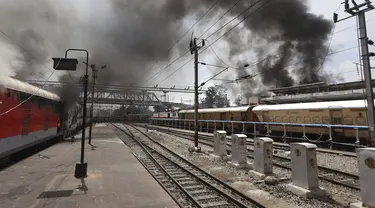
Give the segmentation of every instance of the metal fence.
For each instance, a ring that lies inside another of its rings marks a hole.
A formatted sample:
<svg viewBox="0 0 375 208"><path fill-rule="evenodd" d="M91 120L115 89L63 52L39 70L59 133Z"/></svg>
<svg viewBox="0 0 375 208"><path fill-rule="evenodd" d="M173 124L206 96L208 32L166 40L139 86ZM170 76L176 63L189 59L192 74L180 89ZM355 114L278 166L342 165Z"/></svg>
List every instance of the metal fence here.
<svg viewBox="0 0 375 208"><path fill-rule="evenodd" d="M283 135L277 137L284 138L284 142L286 138L297 139L314 143L323 142L328 142L332 144L349 145L354 145L358 147L360 143L360 136L359 132L368 130L368 126L348 125L319 124L312 124L290 123L268 122L258 122L242 121L220 120L199 120L198 123L199 123L198 127L200 132L211 132L217 130L225 130L231 133L241 133L251 135L255 138L261 136L276 136L271 134L272 126L283 126ZM172 128L176 128L188 130L194 130L194 119L179 119L157 118L151 118L150 123L152 125L163 126ZM333 129L351 130L355 131L355 144L339 143L334 141L333 134ZM324 135L328 135L328 140L324 141L320 141L323 133L321 133L319 138L314 140L309 139L307 135L306 128L317 128L323 129L327 131ZM302 136L298 138L288 136L288 127L297 127L301 128ZM249 129L253 130L250 132L247 130ZM259 130L264 130L263 133Z"/></svg>

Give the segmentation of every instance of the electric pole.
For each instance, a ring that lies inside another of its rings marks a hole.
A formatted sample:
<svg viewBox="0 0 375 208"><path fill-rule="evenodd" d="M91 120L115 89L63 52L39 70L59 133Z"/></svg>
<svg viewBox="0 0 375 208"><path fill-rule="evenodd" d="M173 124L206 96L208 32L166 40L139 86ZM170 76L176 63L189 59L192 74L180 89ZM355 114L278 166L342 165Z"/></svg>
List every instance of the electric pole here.
<svg viewBox="0 0 375 208"><path fill-rule="evenodd" d="M358 17L359 28L358 29L360 37L359 36L360 41L361 55L365 83L367 104L367 118L369 130L369 140L368 142L370 147L375 147L375 120L374 99L373 94L372 79L370 61L370 56L375 55L375 54L369 52L368 44L373 44L373 41L369 40L367 36L366 23L365 16L365 12L367 12L374 9L374 7L369 0L367 0L363 3L358 5L354 0L351 1L355 6L350 8L348 0L345 0L344 5L345 3L345 12L349 13L351 16L338 20L338 14L334 13L334 23L353 17Z"/></svg>
<svg viewBox="0 0 375 208"><path fill-rule="evenodd" d="M194 54L194 92L195 101L194 106L195 113L194 120L194 150L198 152L200 152L200 147L198 147L198 109L199 105L198 82L198 63L199 65L198 58L198 50L204 46L206 41L202 40L202 46L198 46L197 43L197 38L195 38L191 40L190 45L190 50L191 54Z"/></svg>
<svg viewBox="0 0 375 208"><path fill-rule="evenodd" d="M89 139L88 143L91 144L92 133L93 115L94 99L94 95L95 89L94 91L95 86L95 82L97 78L98 69L96 69L96 65L94 64L90 65L89 65L92 70L92 84L91 101L91 105L90 118L91 124L90 122L89 133ZM105 65L100 68L101 69L107 68L106 67L106 65ZM84 62L84 64L88 65L89 64Z"/></svg>

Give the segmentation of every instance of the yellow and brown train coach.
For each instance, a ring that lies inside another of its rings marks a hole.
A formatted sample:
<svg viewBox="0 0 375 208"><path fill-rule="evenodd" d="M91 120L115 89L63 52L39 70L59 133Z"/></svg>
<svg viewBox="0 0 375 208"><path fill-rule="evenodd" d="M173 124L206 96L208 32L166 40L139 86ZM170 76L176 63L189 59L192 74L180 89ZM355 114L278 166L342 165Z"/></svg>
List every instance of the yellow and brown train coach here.
<svg viewBox="0 0 375 208"><path fill-rule="evenodd" d="M246 106L232 107L222 108L218 108L198 109L198 120L213 120L218 121L216 124L213 122L209 122L208 125L209 129L212 130L216 127L218 129L223 129L223 124L225 129L229 130L232 128L232 124L229 122L223 123L219 121L223 121L258 121L255 115L252 110L256 106L252 105ZM179 110L179 119L183 119L190 120L194 119L194 112L195 114L194 109L189 110ZM242 129L242 125L237 123L233 123L235 129ZM204 127L202 128L207 128L205 122Z"/></svg>
<svg viewBox="0 0 375 208"><path fill-rule="evenodd" d="M290 123L307 124L345 125L367 126L367 101L363 100L353 100L351 101L341 101L323 102L303 103L289 104L267 105L261 105L254 107L252 111L256 114L260 121L265 122ZM356 137L356 130L339 128L333 128L332 131L334 137ZM329 135L329 129L327 128L305 127L305 133L310 134L314 134ZM284 127L280 125L270 125L270 130L274 132L276 131L280 132L284 132ZM289 132L303 133L303 128L299 127L292 127L288 126L286 130ZM362 130L358 132L360 138L368 138L368 130Z"/></svg>

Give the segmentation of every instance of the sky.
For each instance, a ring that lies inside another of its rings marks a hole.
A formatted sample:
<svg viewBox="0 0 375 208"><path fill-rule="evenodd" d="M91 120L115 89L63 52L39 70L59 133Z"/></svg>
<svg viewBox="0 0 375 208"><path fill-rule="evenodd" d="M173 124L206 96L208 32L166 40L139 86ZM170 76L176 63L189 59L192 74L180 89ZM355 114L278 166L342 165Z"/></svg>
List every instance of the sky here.
<svg viewBox="0 0 375 208"><path fill-rule="evenodd" d="M352 62L358 62L359 58L359 53L358 48L352 48L358 46L358 43L355 17L335 24L333 34L330 40L330 53L336 53L327 57L323 65L322 70L338 77L337 81L359 81L361 76L357 71L356 65ZM58 5L57 12L60 12L59 18L67 18L70 26L76 24L75 19L84 21L90 26L94 14L96 22L111 17L106 12L107 11L105 1L95 0L66 0L64 6ZM191 61L175 73L173 72L193 57L189 54L165 69L159 74L144 85L151 86L176 87L185 88L189 85L191 90L194 82L193 71L193 64ZM20 26L16 24L12 25L6 24L9 19L2 18L0 13L0 28L4 33L0 33L0 73L12 75L12 68L19 65L19 51L21 50L17 45L21 39L15 39L7 32ZM338 13L340 18L348 15L344 11L344 5L340 6L341 0L308 0L311 13L321 15L327 19L331 20L334 12ZM219 40L211 49L207 50L198 57L200 61L208 63L224 65L218 59L214 52L219 56L222 61L231 66L236 66L237 64L228 59L228 43L223 40ZM79 48L91 48L90 35L97 35L95 34L89 34L86 27L78 27L76 31L69 31L69 36L72 36L68 46ZM199 35L216 19L212 18L204 18L179 42L186 44L187 49L192 30L195 35ZM223 69L220 68L199 65L199 83L203 82ZM204 86L222 85L230 89L228 92L232 101L240 93L238 84L234 83L230 84L224 84L219 81L210 81ZM52 63L43 64L43 73L33 77L34 79L57 80L62 73L57 71L50 77L50 67ZM366 13L368 34L369 38L375 39L375 10ZM168 97L169 101L179 102L182 100L187 103L193 103L193 94L184 94L168 93ZM45 38L49 58L50 57L62 56L64 52L56 50L53 46L49 47L48 38ZM236 78L235 73L232 68L227 70L215 78L220 79L226 79L231 80ZM196 20L197 16L190 16L184 19L182 30L189 28ZM61 35L62 39L66 38L67 31L57 31L45 31L46 36L52 36ZM254 63L256 60L249 54L245 54L238 58L244 63ZM167 65L168 61L157 63L151 72L156 72L163 68ZM176 51L169 60L171 61L180 56L180 51ZM150 78L154 73L143 75ZM0 0L0 5L5 2L10 0ZM375 51L374 47L370 45L370 50ZM218 27L214 26L208 34ZM252 69L247 69L250 74ZM343 52L337 51L347 50ZM363 1L356 1L359 3Z"/></svg>

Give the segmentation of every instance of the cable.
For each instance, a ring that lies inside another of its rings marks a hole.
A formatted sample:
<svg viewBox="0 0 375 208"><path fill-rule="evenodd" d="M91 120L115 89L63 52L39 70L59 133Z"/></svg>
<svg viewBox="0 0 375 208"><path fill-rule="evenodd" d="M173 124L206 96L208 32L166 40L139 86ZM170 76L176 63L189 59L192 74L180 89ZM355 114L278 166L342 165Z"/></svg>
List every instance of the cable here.
<svg viewBox="0 0 375 208"><path fill-rule="evenodd" d="M222 73L228 69L229 68L226 68L224 69L210 78L207 80L201 83L199 87L198 85L198 88L203 86L208 82L214 78Z"/></svg>
<svg viewBox="0 0 375 208"><path fill-rule="evenodd" d="M1 29L0 28L0 33L4 35L7 38L22 51L27 53L33 58L36 60L37 60L39 59L35 57L35 56L24 49L15 41L10 37ZM52 72L54 71L49 68L44 66L47 69L51 72Z"/></svg>
<svg viewBox="0 0 375 208"><path fill-rule="evenodd" d="M229 21L223 25L218 29L205 38L206 39L210 38L211 37L216 33L225 27L230 23L232 22L240 16L245 13L252 8L257 4L263 0L258 0L258 1L251 5L243 11ZM250 14L241 21L239 22L242 22L253 13ZM268 0L266 3L261 6L261 7L269 2L271 0ZM259 9L259 7L257 10L253 12L254 13Z"/></svg>
<svg viewBox="0 0 375 208"><path fill-rule="evenodd" d="M146 80L145 84L149 82L147 81L149 81L154 78L158 75L164 70L170 66L178 60L185 56L185 55L189 53L189 49L187 50L179 57L171 62L163 68L161 69L151 77L150 78Z"/></svg>
<svg viewBox="0 0 375 208"><path fill-rule="evenodd" d="M231 7L224 13L223 14L220 18L215 21L203 34L201 34L200 38L206 34L215 24L216 26L216 23L220 21L223 17L233 9L241 0L237 0L237 2L235 2L235 4Z"/></svg>
<svg viewBox="0 0 375 208"><path fill-rule="evenodd" d="M347 30L357 26L358 27L357 23L356 25L353 25L340 30L335 32L334 34L340 33ZM367 19L365 22L367 23L372 21L375 20L375 18L369 18L371 19Z"/></svg>
<svg viewBox="0 0 375 208"><path fill-rule="evenodd" d="M325 56L326 57L334 55L340 53L350 50L355 49L361 47L359 46L356 46L348 48L342 50L330 53ZM267 57L259 61L252 65L252 67L259 64L260 63L269 58ZM290 64L287 66L286 67L294 66L300 64L300 62L294 64ZM265 71L263 72L259 72L253 76L257 76L262 74L266 72ZM237 80L233 80L227 83L225 83L223 84L233 83L240 80L238 80L237 78ZM312 59L320 58L320 56L316 56L311 58ZM280 54L276 56L281 56Z"/></svg>
<svg viewBox="0 0 375 208"><path fill-rule="evenodd" d="M214 50L212 45L211 47L210 47L212 51L218 59L218 60L224 64L225 65L229 67L235 69L239 69L234 67L233 67L226 63L219 57L215 51Z"/></svg>
<svg viewBox="0 0 375 208"><path fill-rule="evenodd" d="M26 99L12 108L11 108L8 110L0 114L0 116L2 116L6 114L7 114L20 106L32 98L35 94L30 95L27 99ZM54 73L54 71L52 71L52 73L50 75L47 79L47 80L51 78ZM37 92L47 86L46 84L45 86L44 86L40 88L39 88ZM60 59L57 65L58 66L61 60L62 59Z"/></svg>
<svg viewBox="0 0 375 208"><path fill-rule="evenodd" d="M334 31L335 33L336 24L334 24L332 31L330 35L330 38L326 53L326 54L323 59L320 65L320 66L317 71L319 72L322 69L325 62L327 56L331 47L331 44L333 39ZM338 8L335 11L335 13L339 10L342 4L340 4Z"/></svg>
<svg viewBox="0 0 375 208"><path fill-rule="evenodd" d="M218 4L220 0L217 0L203 15L199 18L198 19L182 36L168 49L168 53L171 49L173 49L175 45L181 41L191 29L195 27L200 21L201 20ZM150 78L146 80L145 84L146 83L147 83L152 79L158 75L164 70L181 58L189 52L189 50L186 50L181 56L176 59L160 70ZM151 69L158 63L157 61Z"/></svg>
<svg viewBox="0 0 375 208"><path fill-rule="evenodd" d="M254 11L247 16L242 19L244 20L242 20L236 24L226 32L218 38L208 46L200 51L199 54L200 54L206 50L208 48L214 44L220 39L226 35L230 32L241 23L251 16L252 15L258 11L259 11L259 9L263 8L266 4L270 2L272 0L267 0L266 2ZM169 75L159 83L159 85L172 76L186 65L195 58L191 58L189 61L185 62L182 66L178 68ZM258 1L247 9L246 10L246 11L254 6L259 2L262 0L258 0ZM209 37L218 31L219 30L217 30L209 36ZM235 18L231 20L231 21L235 19ZM243 11L241 14L244 13ZM239 16L238 14L236 17Z"/></svg>

